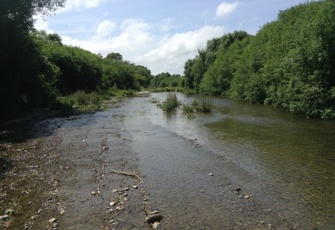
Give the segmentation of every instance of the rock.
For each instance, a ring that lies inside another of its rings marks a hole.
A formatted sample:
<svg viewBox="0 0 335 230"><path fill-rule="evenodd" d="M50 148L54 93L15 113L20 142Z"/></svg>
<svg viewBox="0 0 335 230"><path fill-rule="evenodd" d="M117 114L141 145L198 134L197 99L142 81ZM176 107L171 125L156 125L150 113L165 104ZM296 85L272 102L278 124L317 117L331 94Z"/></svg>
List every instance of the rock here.
<svg viewBox="0 0 335 230"><path fill-rule="evenodd" d="M139 187L137 185L133 185L133 188L136 189Z"/></svg>
<svg viewBox="0 0 335 230"><path fill-rule="evenodd" d="M157 229L160 223L161 222L154 222L151 227L154 229Z"/></svg>
<svg viewBox="0 0 335 230"><path fill-rule="evenodd" d="M153 214L155 215L151 215L146 218L145 222L147 222L149 224L154 224L156 222L160 222L163 218L163 216L159 214Z"/></svg>
<svg viewBox="0 0 335 230"><path fill-rule="evenodd" d="M236 192L240 192L241 190L240 186L239 188L238 186L235 190Z"/></svg>
<svg viewBox="0 0 335 230"><path fill-rule="evenodd" d="M5 214L7 215L0 216L0 221L3 220L5 220L9 218L9 215Z"/></svg>
<svg viewBox="0 0 335 230"><path fill-rule="evenodd" d="M209 173L209 176L213 176L214 174L213 173Z"/></svg>
<svg viewBox="0 0 335 230"><path fill-rule="evenodd" d="M67 210L61 209L60 211L60 215L64 215L64 214L66 211Z"/></svg>
<svg viewBox="0 0 335 230"><path fill-rule="evenodd" d="M127 191L131 188L127 187L121 190L119 191L123 192Z"/></svg>
<svg viewBox="0 0 335 230"><path fill-rule="evenodd" d="M51 223L54 223L57 219L56 218L53 218L49 219L50 224Z"/></svg>
<svg viewBox="0 0 335 230"><path fill-rule="evenodd" d="M249 195L245 195L244 198L246 199L250 199L252 197Z"/></svg>
<svg viewBox="0 0 335 230"><path fill-rule="evenodd" d="M109 204L110 206L114 206L115 204L115 202L110 202Z"/></svg>
<svg viewBox="0 0 335 230"><path fill-rule="evenodd" d="M114 193L118 192L118 189L113 189L112 192Z"/></svg>
<svg viewBox="0 0 335 230"><path fill-rule="evenodd" d="M91 192L92 195L96 195L96 192L94 191Z"/></svg>
<svg viewBox="0 0 335 230"><path fill-rule="evenodd" d="M116 211L120 211L123 210L123 207L116 207L115 209Z"/></svg>
<svg viewBox="0 0 335 230"><path fill-rule="evenodd" d="M158 214L159 213L156 209L155 211L150 212L150 215Z"/></svg>

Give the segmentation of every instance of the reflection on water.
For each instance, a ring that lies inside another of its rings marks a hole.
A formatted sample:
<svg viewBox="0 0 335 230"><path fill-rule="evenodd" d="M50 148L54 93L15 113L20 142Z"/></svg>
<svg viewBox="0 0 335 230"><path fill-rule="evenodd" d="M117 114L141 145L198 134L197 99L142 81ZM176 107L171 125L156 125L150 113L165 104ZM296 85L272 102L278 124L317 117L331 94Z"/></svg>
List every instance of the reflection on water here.
<svg viewBox="0 0 335 230"><path fill-rule="evenodd" d="M299 229L335 229L335 122L315 120L310 120L292 115L280 109L269 106L240 103L221 98L212 98L214 107L211 114L197 114L195 119L189 120L179 109L174 115L166 115L146 98L133 98L127 110L133 109L134 114L128 112L127 127L134 136L133 147L138 151L142 166L142 170L148 178L147 185L158 194L154 202L163 206L167 215L183 216L185 221L178 219L185 228L188 218L196 218L199 222L197 226L210 226L214 229L223 224L229 229L238 229L241 223L240 229L264 229L261 223L269 217L269 222L279 217L274 226L295 226ZM252 202L236 201L229 188L230 183L236 183L253 195ZM191 104L195 97L177 93L177 97L184 104ZM218 216L226 221L221 222L214 218L211 225L198 225L214 216ZM157 93L150 96L161 102L166 99L166 93ZM216 176L208 180L208 171L214 172ZM273 211L262 213L265 208ZM281 220L287 220L289 224L285 225ZM255 228L248 228L249 224L254 224ZM203 189L207 192L198 194ZM185 215L186 209L190 216ZM210 211L206 210L210 206Z"/></svg>

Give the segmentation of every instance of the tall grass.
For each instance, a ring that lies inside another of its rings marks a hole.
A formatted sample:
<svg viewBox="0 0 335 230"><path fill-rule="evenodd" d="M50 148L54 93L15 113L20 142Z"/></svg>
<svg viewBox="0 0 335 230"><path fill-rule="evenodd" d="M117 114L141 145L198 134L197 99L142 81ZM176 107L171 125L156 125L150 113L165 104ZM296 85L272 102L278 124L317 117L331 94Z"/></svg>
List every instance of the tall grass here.
<svg viewBox="0 0 335 230"><path fill-rule="evenodd" d="M201 99L200 103L198 103L197 107L196 105L196 110L199 112L206 113L210 113L213 106L212 101L213 100L209 97L205 97Z"/></svg>
<svg viewBox="0 0 335 230"><path fill-rule="evenodd" d="M169 93L167 96L166 101L163 102L161 108L162 106L163 111L167 112L171 112L175 110L179 105L180 103L178 101L177 97L175 93Z"/></svg>
<svg viewBox="0 0 335 230"><path fill-rule="evenodd" d="M102 98L101 94L100 96L97 92L86 93L83 91L78 91L74 93L65 97L62 97L58 98L58 101L63 104L72 107L83 111L87 111L96 110L100 108L100 103Z"/></svg>

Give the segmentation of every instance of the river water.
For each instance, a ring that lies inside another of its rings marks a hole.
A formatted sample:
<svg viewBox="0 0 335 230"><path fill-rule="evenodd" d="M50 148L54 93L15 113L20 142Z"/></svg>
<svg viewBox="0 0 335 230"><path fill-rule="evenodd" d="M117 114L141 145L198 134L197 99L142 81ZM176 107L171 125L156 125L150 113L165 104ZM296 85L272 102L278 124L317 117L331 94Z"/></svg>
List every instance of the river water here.
<svg viewBox="0 0 335 230"><path fill-rule="evenodd" d="M145 180L144 184L150 194L149 199L152 210L158 210L164 217L160 229L335 229L335 122L314 120L292 115L281 109L268 106L240 103L221 98L212 98L213 108L211 114L196 114L195 119L188 119L179 108L175 114L167 115L150 100L156 100L162 102L166 99L167 93L151 93L125 100L119 108L125 115L123 119L125 127L132 139L132 150L138 154L139 168ZM177 93L178 99L184 104L191 104L195 97Z"/></svg>

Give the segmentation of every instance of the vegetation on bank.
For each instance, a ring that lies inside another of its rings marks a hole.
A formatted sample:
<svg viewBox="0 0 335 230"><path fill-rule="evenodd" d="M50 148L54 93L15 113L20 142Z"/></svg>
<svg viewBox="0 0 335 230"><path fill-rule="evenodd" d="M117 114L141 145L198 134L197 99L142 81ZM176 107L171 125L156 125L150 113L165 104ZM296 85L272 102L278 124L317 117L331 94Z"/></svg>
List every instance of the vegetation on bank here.
<svg viewBox="0 0 335 230"><path fill-rule="evenodd" d="M205 49L199 51L195 58L188 60L185 64L183 77L158 78L167 88L173 85L168 83L181 81L185 88L193 90L200 94L222 96L237 100L246 101L253 103L268 104L285 107L292 113L301 113L309 117L319 117L323 119L335 119L335 2L331 0L309 1L279 12L277 19L263 26L254 37L243 31L237 31L208 41ZM159 85L160 81L154 84Z"/></svg>
<svg viewBox="0 0 335 230"><path fill-rule="evenodd" d="M100 108L99 102L112 96L129 96L135 91L147 87L151 91L172 91L229 97L233 99L285 107L293 113L304 113L308 117L319 117L325 119L335 119L335 2L331 0L310 1L279 12L277 20L264 25L254 37L243 31L237 31L208 41L205 49L199 50L197 56L187 61L184 66L184 76L163 73L153 76L148 68L124 60L121 54L113 52L104 57L79 48L64 45L58 34L51 34L33 29L33 15L40 13L48 14L63 6L65 1L42 0L37 5L35 0L15 1L4 0L0 8L1 17L0 26L2 37L0 44L2 51L0 55L1 70L0 85L0 123L34 109L55 108L70 111L74 108L95 109ZM200 104L209 105L208 101ZM210 109L203 107L204 112ZM185 106L185 110L191 110Z"/></svg>
<svg viewBox="0 0 335 230"><path fill-rule="evenodd" d="M1 15L0 26L2 37L0 41L1 52L0 57L1 68L0 89L0 102L1 106L0 123L23 114L32 110L49 108L54 109L61 109L68 113L73 109L88 110L99 108L99 102L111 96L120 96L130 95L135 91L149 86L152 76L150 71L146 67L134 64L123 60L122 55L118 53L111 53L104 57L79 48L62 44L60 36L56 34L48 34L43 31L37 31L33 29L33 15L40 13L49 14L59 7L64 6L64 0L59 1L47 0L39 1L38 5L34 0L20 1L5 1L1 3L0 11Z"/></svg>

